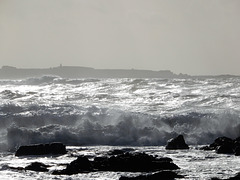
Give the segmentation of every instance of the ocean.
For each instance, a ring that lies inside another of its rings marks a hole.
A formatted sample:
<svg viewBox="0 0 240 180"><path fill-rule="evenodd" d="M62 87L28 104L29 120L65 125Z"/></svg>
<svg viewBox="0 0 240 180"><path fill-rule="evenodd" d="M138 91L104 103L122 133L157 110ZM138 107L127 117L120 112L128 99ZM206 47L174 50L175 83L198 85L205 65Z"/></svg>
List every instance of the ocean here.
<svg viewBox="0 0 240 180"><path fill-rule="evenodd" d="M217 137L224 136L235 138L240 137L240 79L236 77L225 77L173 79L163 79L159 78L141 79L124 78L106 79L89 78L81 79L68 79L55 76L42 76L42 77L17 80L0 80L0 175L1 179L104 179L118 179L124 173L118 172L103 172L85 173L69 176L60 176L49 173L41 173L30 171L17 171L9 169L8 166L23 167L32 162L38 161L52 166L50 170L62 169L64 164L76 159L71 153L87 155L93 157L105 153L110 150L125 147L129 147L142 152L172 158L174 163L180 167L179 173L183 175L188 179L209 179L213 177L225 178L233 176L240 171L240 160L238 156L218 154L212 151L203 151L198 148L213 142ZM15 157L14 152L19 146L25 145L51 142L61 142L65 144L71 155L55 156ZM181 133L190 146L190 150L165 150L166 141L176 136Z"/></svg>

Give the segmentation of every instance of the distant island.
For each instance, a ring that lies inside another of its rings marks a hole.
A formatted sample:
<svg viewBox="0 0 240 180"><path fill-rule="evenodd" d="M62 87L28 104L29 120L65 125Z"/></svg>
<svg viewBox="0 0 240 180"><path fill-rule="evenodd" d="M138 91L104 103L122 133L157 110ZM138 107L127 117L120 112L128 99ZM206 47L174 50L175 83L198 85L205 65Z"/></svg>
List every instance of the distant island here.
<svg viewBox="0 0 240 180"><path fill-rule="evenodd" d="M39 69L41 68L18 68L10 66L3 66L0 70L0 78L3 79L19 79L31 77L37 77L47 75L52 75L59 76L63 78L168 78L185 77L183 76L188 77L188 75L182 75L184 74L177 75L172 72L169 70L164 70L156 71L148 70L126 69L96 69L88 67L72 66L63 66L61 65L57 67L47 68Z"/></svg>
<svg viewBox="0 0 240 180"><path fill-rule="evenodd" d="M18 68L11 66L3 66L0 70L0 79L20 79L34 77L40 77L45 75L49 75L58 76L64 78L207 78L216 77L223 78L236 77L240 77L238 76L229 75L209 76L192 76L185 74L175 74L169 70L165 70L155 71L149 70L127 69L96 69L88 67L74 66L63 66L61 65L57 67L45 68Z"/></svg>

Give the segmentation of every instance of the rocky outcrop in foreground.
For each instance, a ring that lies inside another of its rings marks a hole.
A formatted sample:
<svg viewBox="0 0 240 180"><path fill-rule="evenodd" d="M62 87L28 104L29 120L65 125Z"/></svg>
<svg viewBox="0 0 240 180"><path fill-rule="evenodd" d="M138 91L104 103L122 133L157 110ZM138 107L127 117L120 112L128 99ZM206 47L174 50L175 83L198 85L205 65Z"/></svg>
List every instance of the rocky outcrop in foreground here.
<svg viewBox="0 0 240 180"><path fill-rule="evenodd" d="M20 146L18 149L15 154L15 156L19 156L36 155L43 155L52 154L56 155L61 154L65 154L67 153L65 144L59 143L52 143L50 144L38 144L36 145Z"/></svg>
<svg viewBox="0 0 240 180"><path fill-rule="evenodd" d="M110 151L104 156L95 157L93 160L89 160L87 156L78 156L77 159L68 164L66 164L66 168L61 170L56 170L51 173L54 175L71 175L80 173L84 173L100 171L128 172L140 172L143 174L136 176L128 176L130 177L124 176L120 177L120 180L151 180L160 179L171 180L177 178L185 178L181 175L178 175L176 170L180 168L177 165L173 163L171 158L164 157L160 158L158 156L154 156L147 154L143 152L136 152L132 149L125 149L121 150L116 150ZM44 164L40 162L33 162L24 168L22 167L10 167L6 165L4 168L8 168L19 171L27 170L39 172L49 172L49 166ZM36 146L33 147L36 148Z"/></svg>
<svg viewBox="0 0 240 180"><path fill-rule="evenodd" d="M62 170L52 172L54 173L52 174L59 175L69 175L86 172L99 171L103 171L126 172L155 172L165 170L175 170L180 168L172 162L172 159L168 158L158 158L148 154L144 153L135 152L135 153L128 152L124 152L124 153L116 155L111 156L95 157L94 160L90 160L86 157L84 156L80 156L75 160L68 164L66 168Z"/></svg>
<svg viewBox="0 0 240 180"><path fill-rule="evenodd" d="M219 154L233 154L237 156L240 156L240 137L236 139L232 139L227 137L218 137L213 143L208 146L202 147L201 150L214 150Z"/></svg>
<svg viewBox="0 0 240 180"><path fill-rule="evenodd" d="M177 174L177 172L171 170L176 170L180 168L177 165L173 163L171 158L162 157L154 156L147 154L143 152L136 152L132 149L123 149L121 150L116 150L110 151L104 156L95 157L93 160L89 160L87 156L78 156L77 159L68 164L66 164L66 168L61 170L56 170L51 173L54 175L71 175L80 173L84 173L100 171L128 172L141 172L144 174L134 177L120 177L120 180L126 180L130 179L137 180L142 179L140 180L167 179L183 178L183 176ZM42 154L48 152L53 152L48 149L46 152L46 147L48 148L54 146L64 148L60 144L56 144L44 145L21 146L16 153L18 156L21 155L33 154L37 155ZM9 168L17 171L27 170L39 172L49 172L49 166L44 164L40 162L33 162L24 168L22 167L10 167L6 166L5 168ZM63 150L59 152L65 152L63 148ZM36 149L35 153L32 152ZM41 149L41 151L38 150Z"/></svg>

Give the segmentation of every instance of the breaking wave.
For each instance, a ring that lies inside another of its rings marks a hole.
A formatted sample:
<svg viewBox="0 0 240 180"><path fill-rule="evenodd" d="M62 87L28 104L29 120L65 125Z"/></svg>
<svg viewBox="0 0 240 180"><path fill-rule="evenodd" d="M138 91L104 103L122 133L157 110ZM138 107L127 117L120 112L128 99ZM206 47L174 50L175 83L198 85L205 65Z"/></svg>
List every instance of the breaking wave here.
<svg viewBox="0 0 240 180"><path fill-rule="evenodd" d="M93 107L94 111L79 115L60 116L47 114L41 116L25 117L12 117L12 123L7 130L7 138L9 148L13 148L21 145L41 143L58 142L62 142L68 145L131 145L135 146L150 145L165 145L168 139L172 138L178 134L182 134L186 137L186 141L190 144L204 144L212 142L217 136L226 136L234 138L240 136L240 120L237 114L230 112L219 115L213 114L204 114L192 113L184 115L168 117L164 117L149 115L138 113L115 112L107 110L103 110Z"/></svg>
<svg viewBox="0 0 240 180"><path fill-rule="evenodd" d="M43 76L45 77L13 81L1 81L0 96L0 150L13 149L21 145L59 141L69 145L130 145L134 146L151 145L165 145L167 140L179 134L183 134L188 144L206 144L212 142L216 137L223 136L235 138L240 136L240 124L239 107L240 97L238 93L240 83L238 79L164 79L64 79L53 76Z"/></svg>

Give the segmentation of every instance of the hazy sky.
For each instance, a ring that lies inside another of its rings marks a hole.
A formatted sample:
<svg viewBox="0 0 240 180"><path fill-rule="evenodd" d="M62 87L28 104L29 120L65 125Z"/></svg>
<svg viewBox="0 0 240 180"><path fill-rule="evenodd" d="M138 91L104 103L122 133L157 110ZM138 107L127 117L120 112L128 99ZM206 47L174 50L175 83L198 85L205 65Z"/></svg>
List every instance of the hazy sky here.
<svg viewBox="0 0 240 180"><path fill-rule="evenodd" d="M187 73L192 75L205 74L240 74L240 0L0 0L0 66L7 65L19 67L34 68L39 67L43 68L64 65L85 66L97 68L110 68L162 70L168 69L176 73Z"/></svg>

